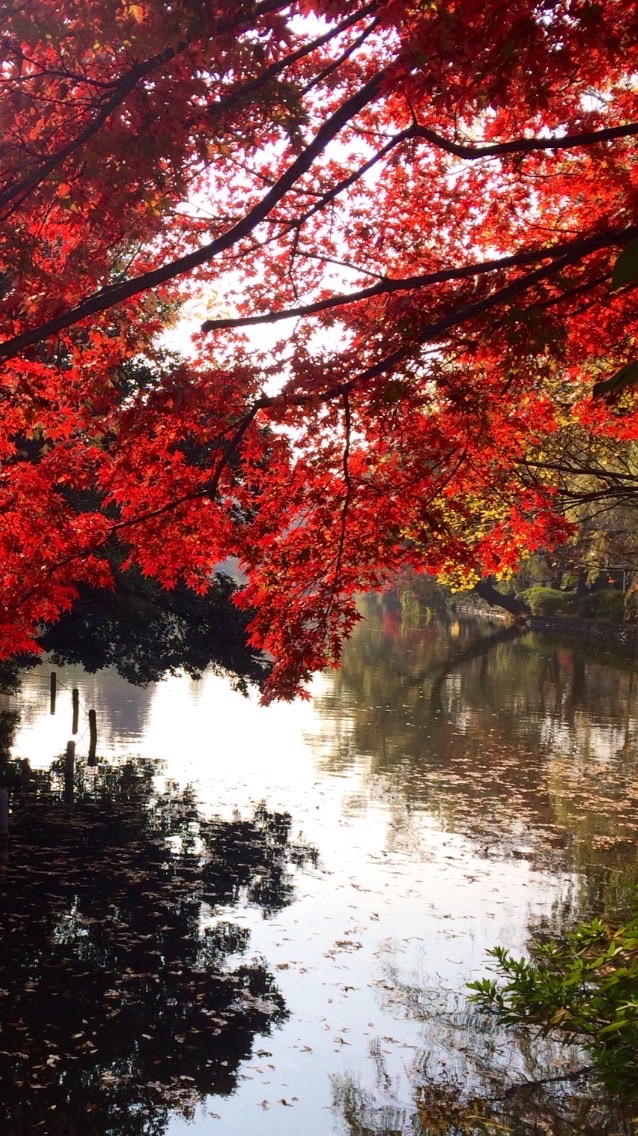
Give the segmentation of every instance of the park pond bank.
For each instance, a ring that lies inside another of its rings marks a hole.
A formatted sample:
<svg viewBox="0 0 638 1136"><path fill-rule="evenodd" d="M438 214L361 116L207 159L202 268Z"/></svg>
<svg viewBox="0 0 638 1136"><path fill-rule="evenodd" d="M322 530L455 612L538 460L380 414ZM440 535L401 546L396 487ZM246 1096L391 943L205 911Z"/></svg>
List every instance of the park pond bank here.
<svg viewBox="0 0 638 1136"><path fill-rule="evenodd" d="M481 600L454 597L451 603L448 618L458 617L467 620L475 620L490 624L512 626L518 626L521 630L536 631L554 631L567 636L573 635L583 640L602 641L610 641L630 647L638 654L638 623L635 619L624 621L605 619L590 619L561 614L550 615L526 612L514 617L509 611Z"/></svg>
<svg viewBox="0 0 638 1136"><path fill-rule="evenodd" d="M50 715L50 666L29 671L11 705L21 716L2 778L12 793L11 832L2 863L3 927L0 945L1 1077L6 1136L91 1131L98 1136L201 1136L212 1132L349 1136L474 1131L455 1109L489 1098L497 1120L523 1136L536 1115L550 1132L620 1132L625 1121L581 1076L583 1054L497 1029L475 1015L465 985L488 971L487 949L498 943L523 952L533 933L557 933L592 912L622 915L636 870L638 802L638 690L632 661L577 651L570 640L535 633L485 642L485 629L466 622L407 629L392 608L370 604L345 653L343 669L317 678L310 701L262 709L211 674L198 683L179 677L136 689L109 672L95 676L59 667L56 714ZM80 692L76 774L71 797L61 758L70 735L73 687ZM99 763L88 767L88 710L96 709Z"/></svg>

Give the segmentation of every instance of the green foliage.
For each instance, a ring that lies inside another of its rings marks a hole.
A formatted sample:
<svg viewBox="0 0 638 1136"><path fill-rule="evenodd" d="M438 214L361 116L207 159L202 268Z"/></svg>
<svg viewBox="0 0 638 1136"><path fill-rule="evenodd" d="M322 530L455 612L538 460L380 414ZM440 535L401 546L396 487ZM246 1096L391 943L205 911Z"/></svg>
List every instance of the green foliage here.
<svg viewBox="0 0 638 1136"><path fill-rule="evenodd" d="M248 644L246 628L250 615L235 607L231 600L237 586L228 576L218 572L205 594L199 595L181 583L169 591L134 567L124 570L117 563L117 549L112 558L114 587L111 591L80 584L78 599L71 610L51 626L44 626L38 641L56 664L79 663L90 673L113 665L127 681L140 685L161 680L167 674L182 671L198 679L208 667L228 675L236 688L246 693L249 685L260 687L269 673L269 664L263 655Z"/></svg>
<svg viewBox="0 0 638 1136"><path fill-rule="evenodd" d="M615 930L596 918L582 924L562 940L534 944L531 960L513 957L504 947L495 947L490 953L495 959L499 979L485 978L469 984L473 1000L482 1010L494 1013L502 1024L532 1026L542 1034L556 1033L567 1042L579 1042L591 1056L594 1065L608 1088L632 1093L638 1091L638 914Z"/></svg>
<svg viewBox="0 0 638 1136"><path fill-rule="evenodd" d="M15 692L18 688L20 684L18 664L12 661L5 660L0 663L0 694L7 694Z"/></svg>
<svg viewBox="0 0 638 1136"><path fill-rule="evenodd" d="M518 575L519 587L529 587L544 581L547 581L551 575L551 569L548 563L548 557L543 553L537 553L526 559L521 565Z"/></svg>
<svg viewBox="0 0 638 1136"><path fill-rule="evenodd" d="M625 614L625 594L615 589L606 589L579 596L573 591L565 591L542 586L534 586L523 591L522 597L533 615L546 616L567 616L577 619L590 619L614 622L622 622Z"/></svg>
<svg viewBox="0 0 638 1136"><path fill-rule="evenodd" d="M625 609L625 594L619 590L607 589L601 591L589 593L575 600L575 610L577 615L583 618L588 618L606 621L623 621Z"/></svg>
<svg viewBox="0 0 638 1136"><path fill-rule="evenodd" d="M522 594L523 599L533 615L544 615L548 616L559 615L575 615L575 594L539 585L525 589Z"/></svg>
<svg viewBox="0 0 638 1136"><path fill-rule="evenodd" d="M628 621L635 621L638 617L638 588L632 585L624 596L624 618Z"/></svg>

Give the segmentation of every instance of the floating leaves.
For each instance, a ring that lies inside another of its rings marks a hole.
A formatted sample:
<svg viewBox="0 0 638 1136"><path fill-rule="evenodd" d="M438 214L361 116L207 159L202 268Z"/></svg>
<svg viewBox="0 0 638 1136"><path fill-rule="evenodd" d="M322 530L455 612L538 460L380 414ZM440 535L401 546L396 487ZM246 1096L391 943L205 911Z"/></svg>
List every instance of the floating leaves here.
<svg viewBox="0 0 638 1136"><path fill-rule="evenodd" d="M0 952L0 975L8 992L1 1036L0 1073L8 1136L13 1136L18 1116L29 1116L29 1130L36 1131L46 1115L72 1099L77 1116L91 1110L95 1133L110 1131L118 1116L137 1112L158 1122L172 1107L188 1113L194 1100L208 1093L228 1094L235 1086L239 1064L249 1056L256 1032L263 1035L287 1016L283 999L264 962L248 958L248 932L228 919L229 902L260 903L265 912L288 902L292 894L290 863L302 864L306 851L289 841L290 818L259 807L252 817L203 821L191 793L169 785L161 795L152 790L153 765L126 763L97 779L95 793L80 795L73 810L46 793L46 775L35 775L40 793L17 796L13 816L11 852L5 871ZM216 905L223 905L225 917L210 925ZM208 924L201 926L205 904Z"/></svg>

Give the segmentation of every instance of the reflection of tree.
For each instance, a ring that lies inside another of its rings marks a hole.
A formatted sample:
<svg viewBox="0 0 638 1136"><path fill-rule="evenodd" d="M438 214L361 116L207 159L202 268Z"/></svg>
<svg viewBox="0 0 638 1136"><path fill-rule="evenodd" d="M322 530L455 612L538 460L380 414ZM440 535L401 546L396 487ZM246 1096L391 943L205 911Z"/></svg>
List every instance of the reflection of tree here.
<svg viewBox="0 0 638 1136"><path fill-rule="evenodd" d="M18 668L6 662L0 662L0 761L6 759L9 755L16 727L19 720L19 715L15 710L4 707L5 697L12 695L19 686Z"/></svg>
<svg viewBox="0 0 638 1136"><path fill-rule="evenodd" d="M342 1131L349 1136L473 1136L502 1133L519 1136L547 1133L556 1136L630 1136L632 1124L623 1125L625 1114L635 1111L631 1103L605 1092L593 1077L588 1057L575 1046L568 1047L550 1037L540 1038L523 1029L505 1028L470 1005L466 996L447 991L441 987L405 983L391 967L383 987L395 1008L400 1006L405 1014L427 1025L427 1049L409 1071L410 1088L399 1096L396 1082L386 1067L382 1045L376 1039L369 1048L376 1077L365 1087L351 1074L332 1077L333 1108L343 1120Z"/></svg>
<svg viewBox="0 0 638 1136"><path fill-rule="evenodd" d="M476 638L477 628L464 624L397 631L386 637L370 607L344 655L342 670L331 677L319 709L325 715L324 748L326 765L341 768L368 754L367 790L403 803L392 815L407 852L417 843L420 817L433 815L443 826L470 838L484 855L508 855L578 871L579 884L548 917L555 929L580 916L583 909L613 907L626 891L621 885L635 869L638 810L638 711L631 659L604 648L542 636ZM403 986L398 972L388 974L384 987L393 1003L426 1024L428 1058L414 1074L411 1099L393 1094L393 1081L380 1067L377 1085L371 1089L346 1076L333 1081L334 1105L349 1136L469 1136L503 1126L519 1136L536 1131L561 1136L599 1136L632 1130L615 1104L581 1079L564 1079L576 1071L562 1052L523 1034L516 1038L469 1011L465 999L434 989ZM586 1061L575 1054L575 1066Z"/></svg>
<svg viewBox="0 0 638 1136"><path fill-rule="evenodd" d="M266 1033L286 1016L283 1000L263 962L246 960L247 932L227 919L215 918L215 908L241 902L260 905L266 914L291 901L293 868L313 855L310 849L290 843L290 817L258 808L250 819L202 820L192 795L170 786L159 795L153 793L153 766L128 764L100 774L89 792L89 771L81 771L74 808L59 800L59 772L30 776L29 791L15 792L10 848L3 872L3 917L0 935L0 995L3 1006L0 1061L5 1136L22 1136L37 1131L68 1136L89 1130L97 1136L160 1136L172 1108L187 1113L204 1094L232 1092L239 1063L249 1055L256 1033ZM13 786L27 778L23 767L14 771Z"/></svg>
<svg viewBox="0 0 638 1136"><path fill-rule="evenodd" d="M433 710L442 709L442 691L446 678L460 667L474 659L478 659L485 663L490 653L499 645L518 638L521 633L521 628L517 626L507 626L488 634L478 632L474 639L464 643L458 650L450 652L447 658L434 673L430 672L428 676L430 680L430 700Z"/></svg>
<svg viewBox="0 0 638 1136"><path fill-rule="evenodd" d="M592 882L594 902L605 880L635 864L638 814L638 707L631 660L604 647L531 634L511 639L508 633L477 638L477 626L462 622L443 628L430 624L419 630L407 628L386 636L371 605L344 653L342 669L330 677L326 693L315 703L326 722L322 745L330 768L345 766L362 754L370 754L370 788L404 801L404 825L409 826L418 812L437 816L446 827L474 838L484 850L492 848L537 862L550 860L566 867L582 867Z"/></svg>
<svg viewBox="0 0 638 1136"><path fill-rule="evenodd" d="M506 1087L493 1083L482 1092L467 1095L463 1081L450 1077L440 1080L425 1080L414 1087L414 1099L408 1107L382 1101L372 1092L362 1088L354 1078L346 1076L333 1078L333 1109L340 1114L344 1124L343 1131L350 1136L474 1136L499 1133L521 1136L546 1133L557 1136L628 1136L633 1132L632 1123L619 1103L603 1096L594 1088L583 1092L581 1079L575 1077L571 1086L568 1078L553 1075L550 1070L544 1083L524 1082Z"/></svg>
<svg viewBox="0 0 638 1136"><path fill-rule="evenodd" d="M115 552L112 557L113 591L79 584L79 595L71 610L50 626L44 626L38 641L55 666L77 665L90 674L107 669L100 682L102 692L121 680L142 688L169 675L183 672L197 680L207 671L226 676L234 689L246 693L250 686L261 688L271 668L270 662L247 642L246 629L251 613L240 611L231 601L237 585L229 576L218 572L205 594L198 594L181 583L169 592L134 568L120 569ZM0 663L0 760L9 754L21 713L2 706L6 695L14 695L20 687L20 673L15 663ZM141 707L117 691L119 725L124 725L124 715ZM21 659L22 666L32 668L40 660L32 655ZM135 731L138 722L128 723Z"/></svg>
<svg viewBox="0 0 638 1136"><path fill-rule="evenodd" d="M19 715L16 711L6 710L0 711L0 760L6 758L9 754L12 745L16 727L19 721Z"/></svg>

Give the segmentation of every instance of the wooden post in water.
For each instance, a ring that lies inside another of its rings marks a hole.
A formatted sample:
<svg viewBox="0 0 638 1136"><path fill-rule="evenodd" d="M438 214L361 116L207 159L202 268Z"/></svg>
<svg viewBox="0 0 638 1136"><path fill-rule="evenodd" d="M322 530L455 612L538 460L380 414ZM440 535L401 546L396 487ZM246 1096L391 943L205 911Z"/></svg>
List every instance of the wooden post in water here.
<svg viewBox="0 0 638 1136"><path fill-rule="evenodd" d="M0 790L0 879L4 879L6 872L8 862L9 850L9 842L8 838L9 830L9 795L7 790Z"/></svg>
<svg viewBox="0 0 638 1136"><path fill-rule="evenodd" d="M75 755L75 741L69 740L66 747L64 770L64 798L67 803L72 803L74 795L74 777Z"/></svg>
<svg viewBox="0 0 638 1136"><path fill-rule="evenodd" d="M96 713L95 709L90 709L88 713L89 725L89 745L88 764L92 766L96 765L97 730Z"/></svg>
<svg viewBox="0 0 638 1136"><path fill-rule="evenodd" d="M52 671L50 675L50 714L54 716L56 709L57 676L55 671Z"/></svg>
<svg viewBox="0 0 638 1136"><path fill-rule="evenodd" d="M8 836L9 828L9 799L7 790L0 790L0 838Z"/></svg>
<svg viewBox="0 0 638 1136"><path fill-rule="evenodd" d="M79 692L77 688L73 688L72 693L72 734L77 734L78 730L79 710Z"/></svg>

